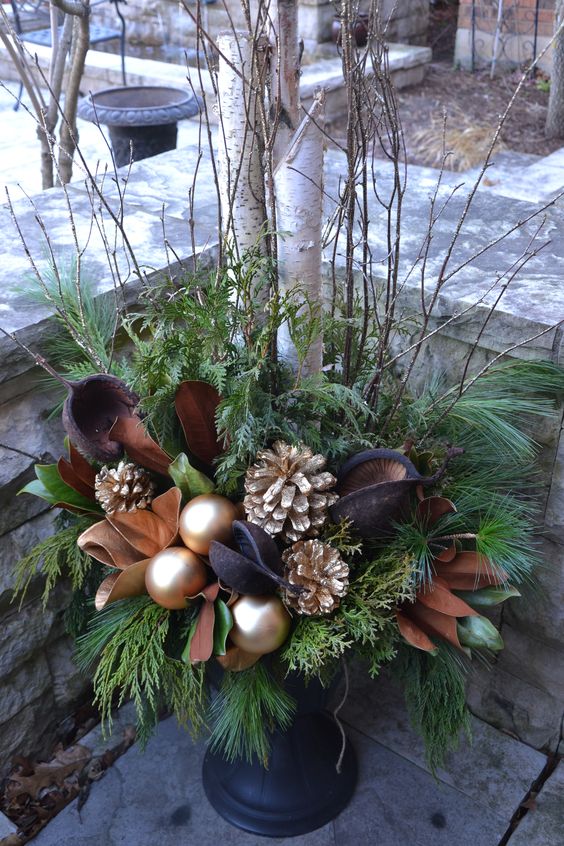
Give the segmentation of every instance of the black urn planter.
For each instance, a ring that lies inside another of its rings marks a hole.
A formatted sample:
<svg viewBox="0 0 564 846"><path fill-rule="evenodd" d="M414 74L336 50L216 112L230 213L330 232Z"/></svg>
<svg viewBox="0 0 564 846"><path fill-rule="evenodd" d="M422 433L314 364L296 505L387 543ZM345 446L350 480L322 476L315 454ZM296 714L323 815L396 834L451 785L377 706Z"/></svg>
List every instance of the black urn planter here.
<svg viewBox="0 0 564 846"><path fill-rule="evenodd" d="M203 786L208 799L216 811L232 825L255 834L274 837L286 837L302 835L321 827L333 819L346 807L354 792L357 779L357 762L351 743L347 740L339 773L336 768L342 750L342 734L333 717L323 709L328 694L317 681L312 681L306 686L300 676L287 680L286 689L297 701L297 709L293 724L286 732L273 732L268 770L256 759L251 764L245 760L227 761L220 755L208 750L203 763Z"/></svg>
<svg viewBox="0 0 564 846"><path fill-rule="evenodd" d="M131 158L136 161L175 149L177 141L177 121L196 115L200 108L197 98L190 92L166 86L131 86L105 89L88 95L80 101L77 112L80 117L86 120L108 126L113 154L118 167L128 164Z"/></svg>

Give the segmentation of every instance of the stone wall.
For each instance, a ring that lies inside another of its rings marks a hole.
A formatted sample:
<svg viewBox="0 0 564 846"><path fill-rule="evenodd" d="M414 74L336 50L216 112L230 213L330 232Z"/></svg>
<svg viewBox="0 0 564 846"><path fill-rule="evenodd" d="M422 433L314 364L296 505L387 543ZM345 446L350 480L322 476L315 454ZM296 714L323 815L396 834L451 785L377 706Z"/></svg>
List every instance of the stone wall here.
<svg viewBox="0 0 564 846"><path fill-rule="evenodd" d="M159 0L148 5L144 0L129 0L121 9L127 23L127 41L137 54L150 58L160 59L165 57L183 64L186 50L193 50L196 46L196 26L190 15L177 0ZM387 41L422 45L427 45L428 0L384 0L381 6L383 20L390 19L387 35ZM336 6L332 0L299 0L299 29L305 45L304 61L317 57L317 45L330 43L333 50L331 28ZM202 4L202 19L205 29L214 37L222 30L231 28L230 16L235 27L245 28L241 4L236 0L228 2L229 16L222 3ZM112 20L112 9L103 5L96 10L96 15L109 24ZM195 14L196 4L189 9Z"/></svg>
<svg viewBox="0 0 564 846"><path fill-rule="evenodd" d="M62 585L55 590L45 609L41 600L42 579L34 578L20 609L13 599L13 567L28 549L53 531L53 516L40 500L28 495L16 496L21 487L35 476L33 466L35 462L52 463L60 454L63 434L59 422L46 419L53 405L53 396L37 390L37 373L19 374L16 385L9 378L0 391L0 627L2 631L2 647L0 651L0 778L4 775L13 754L29 754L49 747L59 730L61 723L87 694L89 686L86 678L79 675L71 660L71 643L65 632L63 616L68 594Z"/></svg>

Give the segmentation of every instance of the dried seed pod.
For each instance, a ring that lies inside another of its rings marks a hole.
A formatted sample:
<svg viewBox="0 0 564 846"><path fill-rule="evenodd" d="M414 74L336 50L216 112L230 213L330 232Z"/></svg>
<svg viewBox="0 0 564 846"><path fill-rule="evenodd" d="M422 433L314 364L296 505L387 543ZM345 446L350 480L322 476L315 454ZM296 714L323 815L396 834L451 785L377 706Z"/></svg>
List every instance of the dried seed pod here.
<svg viewBox="0 0 564 846"><path fill-rule="evenodd" d="M418 485L427 486L437 482L445 472L448 462L464 450L452 448L447 451L444 463L433 476L423 477L408 458L396 450L384 449L366 450L351 457L339 471L337 485L338 501L329 507L331 519L337 523L344 519L351 520L357 533L366 538L390 535L393 523L401 519L409 508L411 494Z"/></svg>
<svg viewBox="0 0 564 846"><path fill-rule="evenodd" d="M117 418L134 416L139 399L122 380L108 374L96 374L75 382L62 380L68 389L68 394L63 407L63 425L72 442L82 454L103 462L119 460L123 454L122 444L109 438L110 431Z"/></svg>

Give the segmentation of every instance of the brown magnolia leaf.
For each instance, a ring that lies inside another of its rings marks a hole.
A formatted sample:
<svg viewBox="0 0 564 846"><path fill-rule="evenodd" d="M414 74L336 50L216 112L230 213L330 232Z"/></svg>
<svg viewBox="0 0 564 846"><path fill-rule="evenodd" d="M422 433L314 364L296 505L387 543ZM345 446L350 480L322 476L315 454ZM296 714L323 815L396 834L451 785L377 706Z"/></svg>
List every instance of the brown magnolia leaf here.
<svg viewBox="0 0 564 846"><path fill-rule="evenodd" d="M69 453L70 463L76 475L86 484L90 487L94 488L96 473L95 469L78 451L69 440Z"/></svg>
<svg viewBox="0 0 564 846"><path fill-rule="evenodd" d="M416 514L420 521L429 526L433 526L443 515L450 513L456 513L456 507L450 500L445 497L437 496L431 496L425 498L419 502L416 510Z"/></svg>
<svg viewBox="0 0 564 846"><path fill-rule="evenodd" d="M423 631L411 620L399 611L396 611L396 617L399 629L401 634L408 643L416 648L429 652L434 652L437 647Z"/></svg>
<svg viewBox="0 0 564 846"><path fill-rule="evenodd" d="M86 553L102 563L120 569L124 569L139 560L141 554L105 519L86 529L80 536L77 542L79 547Z"/></svg>
<svg viewBox="0 0 564 846"><path fill-rule="evenodd" d="M166 523L174 534L173 540L175 540L178 530L178 526L179 516L182 498L182 493L178 487L172 487L164 493L155 498L151 505L151 510Z"/></svg>
<svg viewBox="0 0 564 846"><path fill-rule="evenodd" d="M142 421L138 416L128 417L119 417L110 429L109 436L111 440L116 441L122 444L128 456L135 462L147 469L162 475L168 475L168 468L171 462L171 458L146 431Z"/></svg>
<svg viewBox="0 0 564 846"><path fill-rule="evenodd" d="M170 525L153 512L145 509L138 509L131 512L115 512L106 516L107 522L125 539L127 543L142 555L138 557L152 557L170 545L176 533L176 525L173 530Z"/></svg>
<svg viewBox="0 0 564 846"><path fill-rule="evenodd" d="M475 551L464 551L458 553L450 563L443 563L436 567L436 573L447 581L450 587L458 589L477 589L477 586L500 585L507 581L509 577L501 568L493 566L489 560ZM469 586L465 588L461 588L462 581ZM459 580L455 577L471 577ZM470 583L473 578L475 587Z"/></svg>
<svg viewBox="0 0 564 846"><path fill-rule="evenodd" d="M86 498L95 501L94 491L94 487L87 484L78 476L70 462L63 457L60 457L57 463L57 469L60 476L66 484Z"/></svg>
<svg viewBox="0 0 564 846"><path fill-rule="evenodd" d="M210 660L213 650L213 637L215 618L215 600L219 592L219 583L215 583L205 587L201 594L204 598L197 620L195 631L190 644L190 661L193 663Z"/></svg>
<svg viewBox="0 0 564 846"><path fill-rule="evenodd" d="M451 593L448 584L438 577L436 577L427 589L418 591L417 596L417 601L428 607L453 617L477 616L477 612L473 609L463 600Z"/></svg>
<svg viewBox="0 0 564 846"><path fill-rule="evenodd" d="M176 411L182 427L189 450L194 456L210 466L214 459L223 452L223 448L218 439L215 421L215 414L221 398L217 390L207 383L201 381L194 380L181 383L176 393L175 402Z"/></svg>
<svg viewBox="0 0 564 846"><path fill-rule="evenodd" d="M446 548L439 553L434 556L436 561L445 562L449 562L453 560L457 554L457 548L455 543L453 541L452 545Z"/></svg>
<svg viewBox="0 0 564 846"><path fill-rule="evenodd" d="M97 590L95 601L96 610L100 610L108 604L120 599L143 595L147 592L145 582L145 573L151 558L146 558L131 565L125 569L106 577Z"/></svg>
<svg viewBox="0 0 564 846"><path fill-rule="evenodd" d="M459 575L455 573L449 573L446 568L438 568L437 573L448 585L451 590L466 590L474 591L482 588L500 585L507 581L507 578L500 580L492 580L491 575L476 576L469 574L463 574Z"/></svg>
<svg viewBox="0 0 564 846"><path fill-rule="evenodd" d="M456 618L439 612L434 609L427 607L419 602L417 602L409 607L408 613L410 618L429 636L439 636L450 643L457 648L463 650L458 638L456 623ZM406 612L405 607L402 611Z"/></svg>

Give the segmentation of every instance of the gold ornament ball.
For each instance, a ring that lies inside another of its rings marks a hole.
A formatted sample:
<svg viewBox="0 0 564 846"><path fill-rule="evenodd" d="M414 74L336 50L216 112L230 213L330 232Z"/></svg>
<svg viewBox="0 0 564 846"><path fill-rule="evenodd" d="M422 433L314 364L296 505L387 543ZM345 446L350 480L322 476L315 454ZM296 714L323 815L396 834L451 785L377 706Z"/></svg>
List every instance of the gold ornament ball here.
<svg viewBox="0 0 564 846"><path fill-rule="evenodd" d="M183 547L170 547L160 552L152 558L147 568L145 576L145 582L148 593L156 603L169 610L179 610L186 608L186 597L194 596L207 584L207 570L205 565L194 552Z"/></svg>
<svg viewBox="0 0 564 846"><path fill-rule="evenodd" d="M240 517L237 506L225 497L215 494L203 494L191 500L184 508L180 515L179 532L184 543L188 548L201 555L208 555L211 541L215 540L228 545L232 539L232 522Z"/></svg>
<svg viewBox="0 0 564 846"><path fill-rule="evenodd" d="M291 618L280 599L274 595L246 595L238 599L230 608L233 618L233 626L230 632L230 637L235 645L248 652L256 654L264 654L274 651L283 644L289 633L291 622Z"/></svg>

